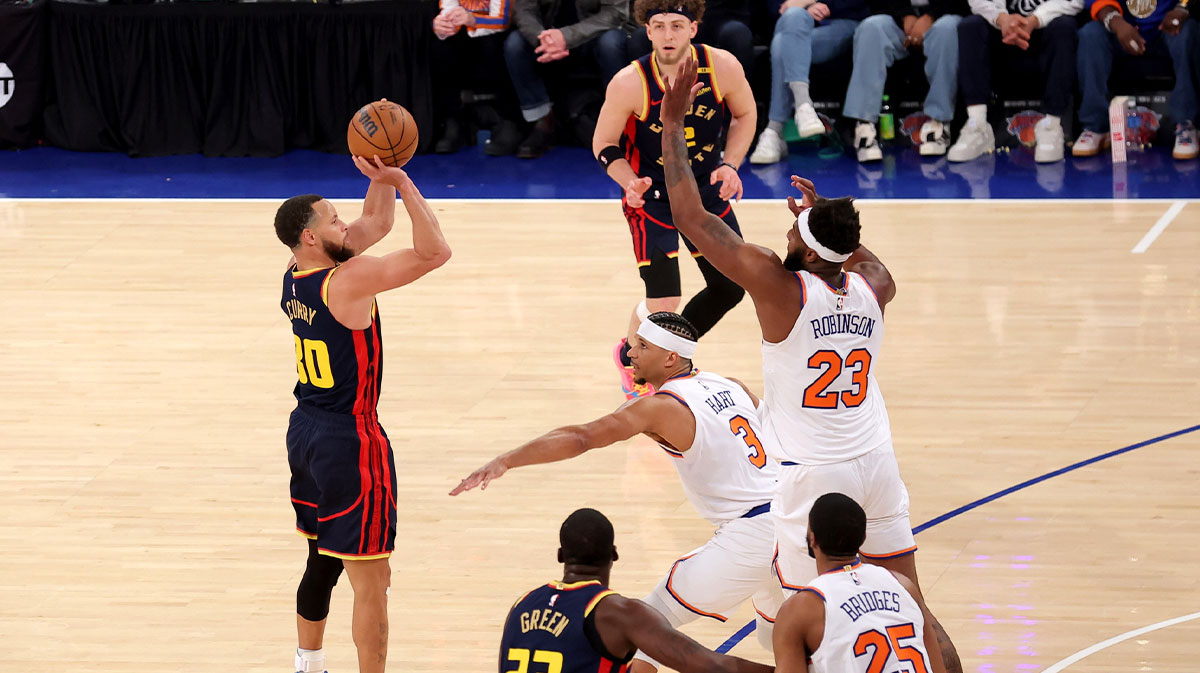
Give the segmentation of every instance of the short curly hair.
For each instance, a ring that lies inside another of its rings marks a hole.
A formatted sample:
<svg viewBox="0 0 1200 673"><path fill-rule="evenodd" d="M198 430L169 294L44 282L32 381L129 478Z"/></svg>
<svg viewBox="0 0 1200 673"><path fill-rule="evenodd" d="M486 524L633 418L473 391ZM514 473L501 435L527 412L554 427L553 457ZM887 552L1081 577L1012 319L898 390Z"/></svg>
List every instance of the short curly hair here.
<svg viewBox="0 0 1200 673"><path fill-rule="evenodd" d="M701 21L705 10L705 0L635 0L633 8L633 15L639 25L646 25L647 15L653 11L668 12L675 9L682 8L692 15L697 22Z"/></svg>

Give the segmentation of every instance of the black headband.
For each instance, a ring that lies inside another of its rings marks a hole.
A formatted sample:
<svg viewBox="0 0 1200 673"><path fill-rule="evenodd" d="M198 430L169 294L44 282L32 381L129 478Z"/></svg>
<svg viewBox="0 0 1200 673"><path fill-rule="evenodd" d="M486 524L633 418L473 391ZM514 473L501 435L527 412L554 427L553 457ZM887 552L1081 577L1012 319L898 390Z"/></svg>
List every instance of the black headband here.
<svg viewBox="0 0 1200 673"><path fill-rule="evenodd" d="M647 23L653 16L661 14L679 14L694 22L696 19L693 13L683 6L677 6L664 9L657 8L648 11L645 18Z"/></svg>

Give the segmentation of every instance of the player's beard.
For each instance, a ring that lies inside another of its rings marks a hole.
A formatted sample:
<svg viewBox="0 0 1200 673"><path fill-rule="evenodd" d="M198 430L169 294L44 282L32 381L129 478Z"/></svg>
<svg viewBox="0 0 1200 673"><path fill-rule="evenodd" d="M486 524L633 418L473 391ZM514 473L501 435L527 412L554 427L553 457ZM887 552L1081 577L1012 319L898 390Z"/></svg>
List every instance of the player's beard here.
<svg viewBox="0 0 1200 673"><path fill-rule="evenodd" d="M792 272L797 272L805 270L804 261L803 257L804 253L802 250L797 250L788 253L783 262L784 268Z"/></svg>
<svg viewBox="0 0 1200 673"><path fill-rule="evenodd" d="M334 262L339 264L347 261L354 256L354 251L343 244L337 245L329 241L323 241L323 247L326 253Z"/></svg>

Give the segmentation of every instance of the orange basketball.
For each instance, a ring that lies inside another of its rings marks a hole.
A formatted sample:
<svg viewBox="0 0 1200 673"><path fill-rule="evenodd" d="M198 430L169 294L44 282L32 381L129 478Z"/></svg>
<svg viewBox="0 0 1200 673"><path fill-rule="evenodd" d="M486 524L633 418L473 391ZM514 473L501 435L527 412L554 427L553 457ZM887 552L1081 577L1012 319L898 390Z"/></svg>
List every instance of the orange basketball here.
<svg viewBox="0 0 1200 673"><path fill-rule="evenodd" d="M399 167L408 162L416 151L418 140L418 130L412 115L403 107L386 99L366 104L355 113L348 127L347 140L351 154L370 160L377 154L385 165Z"/></svg>

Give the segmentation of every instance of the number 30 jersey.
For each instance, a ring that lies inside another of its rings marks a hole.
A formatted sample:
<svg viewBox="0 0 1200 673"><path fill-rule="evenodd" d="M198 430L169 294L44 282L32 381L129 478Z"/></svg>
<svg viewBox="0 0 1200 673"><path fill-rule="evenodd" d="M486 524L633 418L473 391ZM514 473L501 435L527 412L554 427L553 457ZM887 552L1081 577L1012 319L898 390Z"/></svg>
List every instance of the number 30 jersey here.
<svg viewBox="0 0 1200 673"><path fill-rule="evenodd" d="M813 592L824 601L824 634L820 644L811 656L813 673L867 673L871 671L895 671L903 673L933 673L923 638L924 620L921 608L886 568L857 562L852 565L822 574L801 590Z"/></svg>
<svg viewBox="0 0 1200 673"><path fill-rule="evenodd" d="M778 460L805 465L819 465L851 460L891 442L890 422L873 370L884 335L883 313L873 288L861 274L845 271L842 289L831 287L821 278L804 270L795 274L802 289L802 309L788 337L779 343L763 342L764 394L762 416L764 428L779 451Z"/></svg>
<svg viewBox="0 0 1200 673"><path fill-rule="evenodd" d="M660 442L660 446L670 455L680 477L683 490L698 513L716 526L742 516L752 509L771 501L775 490L778 467L774 460L769 460L757 411L751 398L739 384L716 374L694 370L689 374L669 379L656 394L670 396L689 408L695 418L696 432L691 447L675 447Z"/></svg>
<svg viewBox="0 0 1200 673"><path fill-rule="evenodd" d="M298 271L294 265L284 275L281 308L291 321L294 336L298 381L294 389L294 395L298 401L330 412L363 415L376 413L382 369L380 320L374 302L372 306L372 323L364 330L351 330L334 319L327 305L328 285L338 266Z"/></svg>

